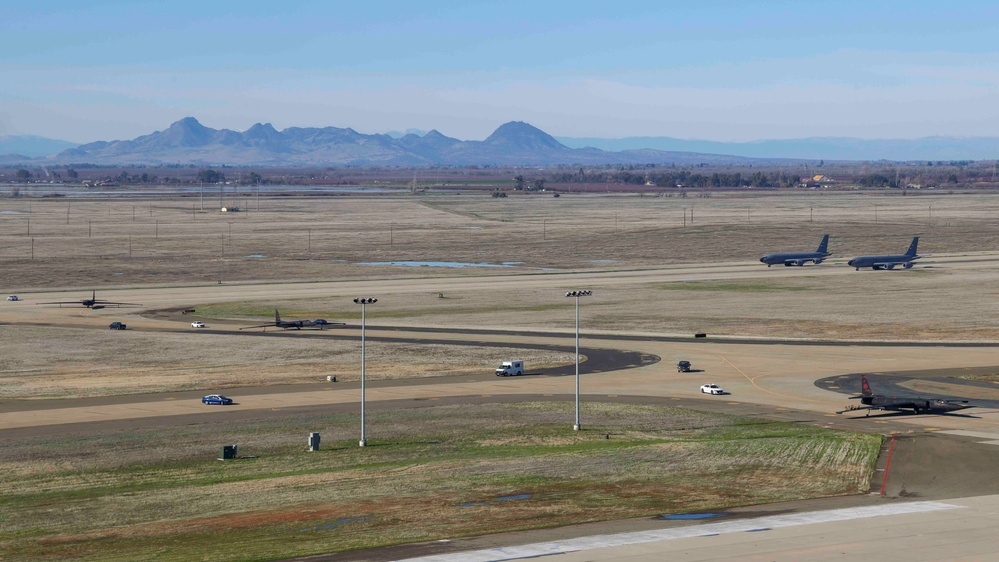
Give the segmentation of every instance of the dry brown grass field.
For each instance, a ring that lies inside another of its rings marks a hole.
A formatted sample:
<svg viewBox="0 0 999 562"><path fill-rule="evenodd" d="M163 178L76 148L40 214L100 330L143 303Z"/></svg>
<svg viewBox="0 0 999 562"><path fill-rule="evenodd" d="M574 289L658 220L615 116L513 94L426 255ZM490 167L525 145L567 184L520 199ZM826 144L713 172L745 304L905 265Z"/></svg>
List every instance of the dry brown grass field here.
<svg viewBox="0 0 999 562"><path fill-rule="evenodd" d="M832 234L835 256L904 251L910 236L923 235L923 251L937 253L995 252L999 238L999 195L893 195L813 192L786 194L714 194L708 198L573 194L555 198L542 194L517 194L500 200L481 193L460 193L366 197L277 197L248 202L240 213L201 212L197 198L150 199L0 198L0 286L7 290L185 284L224 281L344 279L657 267L668 264L753 261L768 250L812 249L823 233ZM402 260L513 264L505 268L449 269L359 265L363 263Z"/></svg>
<svg viewBox="0 0 999 562"><path fill-rule="evenodd" d="M367 309L368 328L399 326L572 331L574 302L562 295L588 272L669 269L671 280L604 282L581 305L585 332L689 335L695 331L743 336L896 340L999 340L995 299L999 198L993 195L810 193L720 194L705 198L598 194L514 194L506 199L467 193L380 196L270 197L246 201L240 213L201 212L197 198L0 198L0 291L21 294L25 302L0 304L8 314L0 326L0 399L61 398L313 382L329 374L355 381L360 369L359 344L330 333L321 338L240 337L234 328L269 320L275 307L287 318L325 318L357 324L361 310L340 290L298 293L295 289L329 281L361 287L388 279L415 279L426 287L378 291L379 303ZM0 485L0 552L57 559L231 558L277 558L481 533L867 491L881 436L838 433L805 424L762 423L672 408L608 405L587 400L587 432L569 431L571 403L465 405L392 411L371 416L373 447L356 447L356 415L289 416L240 424L215 421L176 428L2 441L0 469L11 477ZM414 345L382 341L367 348L367 373L375 379L479 374L516 355L535 368L571 363L572 354L470 345ZM902 252L912 235L922 235L921 251L943 258L908 271L855 272L841 263L852 255ZM767 268L756 261L764 252L813 249L824 232L832 235L833 262L809 268ZM81 299L97 288L99 298L127 300L155 288L160 306L98 309L39 307L32 301ZM440 289L449 277L513 276L537 279L572 272L566 287L526 282ZM400 260L466 262L506 267L439 268L364 264ZM237 442L259 458L223 464L213 459L222 442ZM303 452L306 431L323 430L325 451L311 456ZM165 325L156 308L192 307L197 313ZM197 332L186 323L195 317L229 333ZM112 332L105 325L116 318L140 329ZM530 501L503 503L496 498L522 495ZM178 298L167 287L191 288ZM683 279L688 268L699 270L696 279ZM711 275L734 266L734 275Z"/></svg>
<svg viewBox="0 0 999 562"><path fill-rule="evenodd" d="M199 389L220 391L226 388L321 382L328 375L334 375L342 382L358 381L360 377L359 343L332 337L320 340L293 338L253 338L251 346L247 338L236 335L126 331L109 335L107 330L69 328L0 326L0 338L4 343L4 352L0 360L0 399L21 398L60 398L149 393ZM503 360L515 357L523 359L535 370L573 362L573 354L514 348L380 342L366 349L366 377L371 380L463 375L487 373Z"/></svg>
<svg viewBox="0 0 999 562"><path fill-rule="evenodd" d="M357 323L360 310L344 297L242 299L240 284L268 281L298 282L396 278L427 278L425 294L379 294L380 304L369 309L368 325L572 330L574 304L557 289L454 290L439 298L435 280L451 276L512 275L676 267L680 264L754 263L764 252L813 249L824 232L832 235L833 263L858 254L902 252L913 234L922 236L921 252L978 259L993 255L999 235L999 195L828 193L811 191L775 194L717 193L708 198L568 194L556 199L544 194L517 194L500 200L481 193L346 197L274 197L248 201L240 213L201 212L197 198L149 199L3 198L0 207L0 288L30 297L31 291L63 288L67 299L83 298L92 287L104 298L114 298L114 287L233 285L229 302L191 303L210 324L218 318L251 323L270 318L275 307L291 318L326 318ZM993 288L999 271L992 267L931 266L912 270L828 275L847 267L832 263L798 269L792 278L756 263L752 279L659 283L625 283L599 287L581 312L586 331L653 334L717 334L788 338L999 341L999 310ZM283 341L249 346L234 336L124 333L110 339L105 331L2 327L6 355L0 362L4 396L72 396L299 382L333 374L349 377L357 372L357 343L312 344ZM371 347L370 372L375 376L417 376L481 372L506 355L522 356L538 367L572 360L523 351L394 344ZM509 264L505 267L440 268L367 265L360 263L400 260ZM88 318L127 319L130 309L95 311L70 308L51 312Z"/></svg>

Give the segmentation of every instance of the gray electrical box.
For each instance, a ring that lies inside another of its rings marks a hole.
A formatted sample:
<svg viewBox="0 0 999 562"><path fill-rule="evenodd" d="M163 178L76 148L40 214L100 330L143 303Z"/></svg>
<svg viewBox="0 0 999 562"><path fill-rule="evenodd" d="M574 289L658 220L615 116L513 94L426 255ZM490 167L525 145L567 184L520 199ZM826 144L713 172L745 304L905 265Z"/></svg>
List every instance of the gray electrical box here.
<svg viewBox="0 0 999 562"><path fill-rule="evenodd" d="M317 432L311 432L308 439L309 451L318 451L320 447L320 434Z"/></svg>
<svg viewBox="0 0 999 562"><path fill-rule="evenodd" d="M225 445L222 447L222 451L221 460L231 460L237 458L237 445Z"/></svg>

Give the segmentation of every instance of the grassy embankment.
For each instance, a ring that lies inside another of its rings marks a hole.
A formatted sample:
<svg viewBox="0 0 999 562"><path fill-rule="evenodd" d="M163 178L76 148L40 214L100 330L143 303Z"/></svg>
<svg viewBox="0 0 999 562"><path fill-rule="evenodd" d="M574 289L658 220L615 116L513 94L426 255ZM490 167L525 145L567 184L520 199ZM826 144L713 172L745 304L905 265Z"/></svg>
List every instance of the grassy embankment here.
<svg viewBox="0 0 999 562"><path fill-rule="evenodd" d="M228 424L224 421L131 433L113 432L7 443L0 451L0 466L6 476L0 484L0 550L13 559L61 559L263 560L446 538L632 517L722 509L726 507L866 492L881 437L793 424L762 422L668 407L593 403L584 405L585 431L571 431L571 403L527 403L434 407L369 415L367 448L357 448L357 415L303 416ZM225 462L215 460L220 444L236 442L247 459ZM308 431L322 431L323 449L310 454L304 450Z"/></svg>

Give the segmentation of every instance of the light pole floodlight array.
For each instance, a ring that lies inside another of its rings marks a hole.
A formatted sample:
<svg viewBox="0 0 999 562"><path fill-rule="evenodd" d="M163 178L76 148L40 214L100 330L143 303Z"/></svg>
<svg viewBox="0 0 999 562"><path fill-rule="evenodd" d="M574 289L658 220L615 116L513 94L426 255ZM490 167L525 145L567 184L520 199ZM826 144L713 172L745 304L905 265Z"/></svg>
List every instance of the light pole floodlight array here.
<svg viewBox="0 0 999 562"><path fill-rule="evenodd" d="M579 396L579 297L583 297L592 295L592 291L588 290L576 290L566 292L566 297L575 298L575 422L573 428L576 432L581 429L580 419Z"/></svg>
<svg viewBox="0 0 999 562"><path fill-rule="evenodd" d="M372 304L377 302L377 298L367 298L360 297L352 299L356 304L360 304L362 308L361 343L361 434L359 444L360 447L366 447L365 420L365 326L365 304Z"/></svg>

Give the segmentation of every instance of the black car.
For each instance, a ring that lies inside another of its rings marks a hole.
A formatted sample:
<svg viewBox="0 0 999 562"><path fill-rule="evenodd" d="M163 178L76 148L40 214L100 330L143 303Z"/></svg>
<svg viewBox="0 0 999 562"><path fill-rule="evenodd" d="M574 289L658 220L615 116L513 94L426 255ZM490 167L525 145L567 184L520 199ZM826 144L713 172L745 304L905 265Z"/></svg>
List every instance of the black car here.
<svg viewBox="0 0 999 562"><path fill-rule="evenodd" d="M114 330L125 330L126 328L126 324L121 322L115 321L117 322L113 322L109 325L109 329Z"/></svg>
<svg viewBox="0 0 999 562"><path fill-rule="evenodd" d="M682 360L677 362L677 368L678 372L689 372L691 369L691 362L684 360Z"/></svg>

